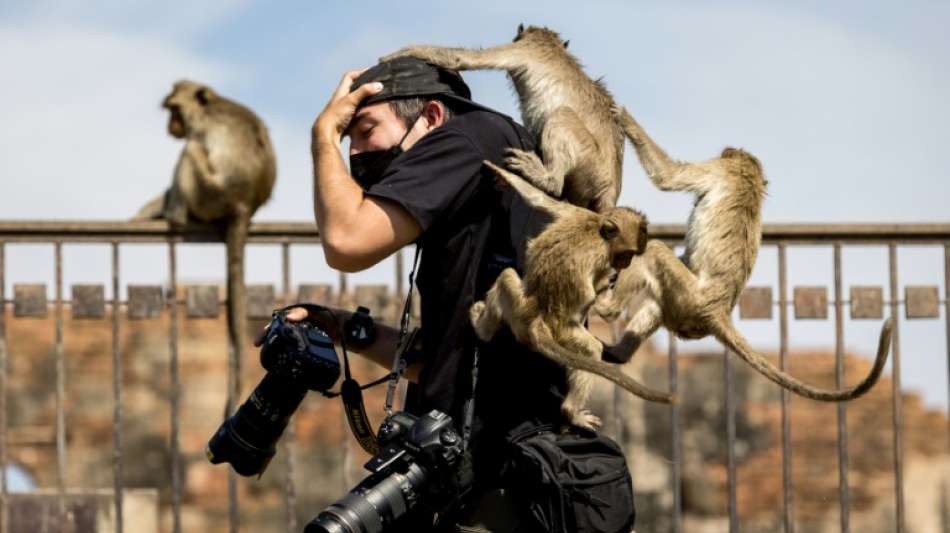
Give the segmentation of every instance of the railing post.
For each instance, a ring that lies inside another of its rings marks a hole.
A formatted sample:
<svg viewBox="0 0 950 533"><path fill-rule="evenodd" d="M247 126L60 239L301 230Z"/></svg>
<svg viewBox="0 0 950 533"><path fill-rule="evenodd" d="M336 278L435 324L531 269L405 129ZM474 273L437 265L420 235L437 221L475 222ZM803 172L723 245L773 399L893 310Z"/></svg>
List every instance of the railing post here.
<svg viewBox="0 0 950 533"><path fill-rule="evenodd" d="M112 289L113 293L111 322L112 326L112 344L113 402L114 406L113 415L113 434L114 438L113 465L113 483L115 514L116 518L115 527L116 533L123 533L123 509L122 448L123 437L122 426L122 379L123 375L119 333L120 300L119 293L120 281L119 243L115 240L112 244Z"/></svg>
<svg viewBox="0 0 950 533"><path fill-rule="evenodd" d="M890 301L890 315L893 321L892 350L892 377L893 433L896 515L896 531L900 533L904 532L904 505L902 433L903 429L901 387L901 376L899 330L899 314L898 310L899 298L897 267L897 245L892 243L888 245L889 257Z"/></svg>
<svg viewBox="0 0 950 533"><path fill-rule="evenodd" d="M170 400L171 420L171 433L170 437L173 521L173 533L181 533L182 529L181 518L181 472L179 442L179 412L180 390L178 354L178 313L177 266L176 241L169 237L168 242L169 274L169 283L168 298L170 306L169 342L170 360L169 366L171 382Z"/></svg>
<svg viewBox="0 0 950 533"><path fill-rule="evenodd" d="M838 402L836 406L837 410L837 417L839 480L839 489L840 525L842 533L850 533L850 516L849 506L850 496L848 471L849 465L847 419L847 407L846 402ZM835 382L836 388L843 389L845 374L844 364L843 297L842 264L841 255L841 243L835 243L833 262L834 271L835 309Z"/></svg>
<svg viewBox="0 0 950 533"><path fill-rule="evenodd" d="M287 467L284 487L287 512L287 532L297 531L296 506L296 495L294 477L296 462L296 417L291 417L286 428L286 433L282 439L287 462ZM286 240L281 244L282 256L282 281L283 305L287 306L292 303L291 290L290 258L290 242Z"/></svg>
<svg viewBox="0 0 950 533"><path fill-rule="evenodd" d="M787 389L780 387L781 416L782 426L782 466L783 488L783 526L786 533L794 532L792 472L790 413L790 395ZM788 363L788 301L786 244L781 242L778 246L779 307L780 337L779 365L782 372L787 371Z"/></svg>
<svg viewBox="0 0 950 533"><path fill-rule="evenodd" d="M950 409L950 243L944 244L944 271L945 275L944 282L944 303L946 346L947 351L948 371L948 409ZM948 441L948 445L950 445L950 417L948 417L948 429L947 433ZM0 276L2 276L2 266L0 266ZM0 338L2 338L2 333L0 333ZM0 287L1 292L3 287Z"/></svg>
<svg viewBox="0 0 950 533"><path fill-rule="evenodd" d="M66 510L66 487L67 479L65 420L65 381L66 377L65 358L63 343L63 320L62 241L56 241L54 245L55 265L55 342L54 346L56 371L56 431L58 507L60 524L65 524L67 519Z"/></svg>
<svg viewBox="0 0 950 533"><path fill-rule="evenodd" d="M7 474L7 395L8 391L7 382L6 320L5 273L5 242L0 240L0 533L9 531L8 523L9 517Z"/></svg>

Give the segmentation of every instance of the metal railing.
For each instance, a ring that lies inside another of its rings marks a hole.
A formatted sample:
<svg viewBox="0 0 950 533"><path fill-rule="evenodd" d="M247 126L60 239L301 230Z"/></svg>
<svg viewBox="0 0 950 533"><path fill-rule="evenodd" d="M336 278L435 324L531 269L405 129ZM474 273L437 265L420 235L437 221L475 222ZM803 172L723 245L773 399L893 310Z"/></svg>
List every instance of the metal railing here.
<svg viewBox="0 0 950 533"><path fill-rule="evenodd" d="M844 379L844 305L841 250L843 246L886 246L888 250L889 299L879 302L881 291L860 292L863 303L884 305L895 322L892 351L894 495L897 531L904 531L904 503L901 398L901 361L898 310L903 303L907 318L934 317L942 305L950 361L950 224L777 224L764 227L763 248L778 248L778 300L767 290L747 290L740 305L740 318L762 318L778 307L780 367L787 369L789 308L806 316L832 306L835 325L836 385L840 387ZM123 243L154 243L167 245L169 276L166 302L161 305L171 313L168 333L171 428L170 435L172 514L173 532L180 533L182 494L179 407L181 386L178 363L180 307L186 304L178 298L177 247L180 243L221 242L221 234L213 227L196 227L175 233L163 222L0 221L0 388L0 465L7 465L7 427L8 363L5 316L8 305L41 306L46 315L45 288L43 302L20 301L29 291L10 300L6 294L6 243L51 243L54 248L54 294L56 402L56 456L60 514L64 512L66 488L66 433L63 400L66 379L63 332L64 305L79 306L75 293L70 301L63 299L63 243L105 243L111 245L111 338L114 441L113 466L116 530L122 532L123 413L122 360L119 338L121 309L135 302L120 299L120 253ZM944 284L942 297L932 298L936 287L910 293L905 301L899 300L897 248L905 245L940 247L944 253ZM833 253L833 302L828 302L816 288L795 288L796 298L788 301L787 248L804 245L830 247ZM290 302L290 249L293 245L320 243L314 224L301 223L256 223L251 226L248 245L277 244L281 246L281 302ZM731 356L724 356L729 531L739 531L735 445L735 405ZM782 431L783 531L794 531L789 404L789 392L781 390ZM680 410L675 404L669 411L672 423L670 472L672 499L672 531L682 531L681 461L682 453ZM842 532L850 531L849 516L847 404L837 406L840 519ZM282 441L289 465L284 487L287 508L286 521L288 530L297 531L293 423ZM685 228L680 225L651 225L651 235L675 245L682 241ZM678 347L671 335L668 350L669 389L675 393L678 386ZM394 280L395 295L404 295L402 253L396 256ZM8 486L6 475L0 476L0 516L8 520ZM237 531L236 501L231 501L231 531ZM346 274L340 274L339 290L346 291ZM856 304L853 292L851 304L853 318ZM8 531L7 523L0 523L0 531Z"/></svg>

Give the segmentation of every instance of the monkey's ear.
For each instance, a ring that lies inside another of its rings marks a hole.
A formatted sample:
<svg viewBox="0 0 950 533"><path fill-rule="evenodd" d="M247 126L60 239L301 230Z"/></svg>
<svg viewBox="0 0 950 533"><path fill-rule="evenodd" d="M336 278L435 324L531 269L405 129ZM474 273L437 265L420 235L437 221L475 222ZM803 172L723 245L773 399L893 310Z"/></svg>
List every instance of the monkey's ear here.
<svg viewBox="0 0 950 533"><path fill-rule="evenodd" d="M613 222L609 220L605 220L601 225L600 230L600 234L605 240L609 240L615 237L619 233L619 229L617 225Z"/></svg>
<svg viewBox="0 0 950 533"><path fill-rule="evenodd" d="M200 88L195 94L196 99L201 106L206 106L211 98L211 93L210 89L206 88Z"/></svg>
<svg viewBox="0 0 950 533"><path fill-rule="evenodd" d="M642 254L646 249L649 238L649 232L645 223L639 227L638 234L637 244L638 252Z"/></svg>
<svg viewBox="0 0 950 533"><path fill-rule="evenodd" d="M563 44L564 48L567 49L569 45L570 41L571 40L565 40Z"/></svg>
<svg viewBox="0 0 950 533"><path fill-rule="evenodd" d="M524 24L522 23L520 23L518 27L517 34L516 38L517 37L521 37L524 31Z"/></svg>

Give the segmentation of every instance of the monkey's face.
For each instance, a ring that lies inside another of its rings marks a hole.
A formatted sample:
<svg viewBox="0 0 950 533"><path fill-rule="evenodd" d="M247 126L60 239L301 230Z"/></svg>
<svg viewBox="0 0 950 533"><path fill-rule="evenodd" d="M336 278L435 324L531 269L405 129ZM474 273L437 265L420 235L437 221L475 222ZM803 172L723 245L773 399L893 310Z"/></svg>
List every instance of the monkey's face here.
<svg viewBox="0 0 950 533"><path fill-rule="evenodd" d="M208 87L188 81L180 81L175 84L171 93L166 96L162 103L163 107L169 110L168 133L174 137L179 138L185 138L197 113L203 112L213 94Z"/></svg>
<svg viewBox="0 0 950 533"><path fill-rule="evenodd" d="M628 267L635 256L644 253L648 236L648 223L645 216L629 208L619 207L606 212L600 228L600 235L606 241L611 266L618 271Z"/></svg>

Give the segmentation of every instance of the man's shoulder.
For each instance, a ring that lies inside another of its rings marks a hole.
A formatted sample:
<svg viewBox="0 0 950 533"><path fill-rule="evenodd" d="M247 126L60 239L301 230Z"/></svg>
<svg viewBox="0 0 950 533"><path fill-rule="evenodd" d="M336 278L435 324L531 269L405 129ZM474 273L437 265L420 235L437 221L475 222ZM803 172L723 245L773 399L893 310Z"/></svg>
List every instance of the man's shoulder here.
<svg viewBox="0 0 950 533"><path fill-rule="evenodd" d="M499 130L506 132L512 129L515 123L513 119L500 113L483 110L473 110L456 115L443 126L461 131L484 129L489 130Z"/></svg>
<svg viewBox="0 0 950 533"><path fill-rule="evenodd" d="M464 136L486 153L491 153L507 147L520 147L527 139L527 134L524 129L511 118L499 113L481 110L473 110L454 117L443 125L446 130Z"/></svg>

